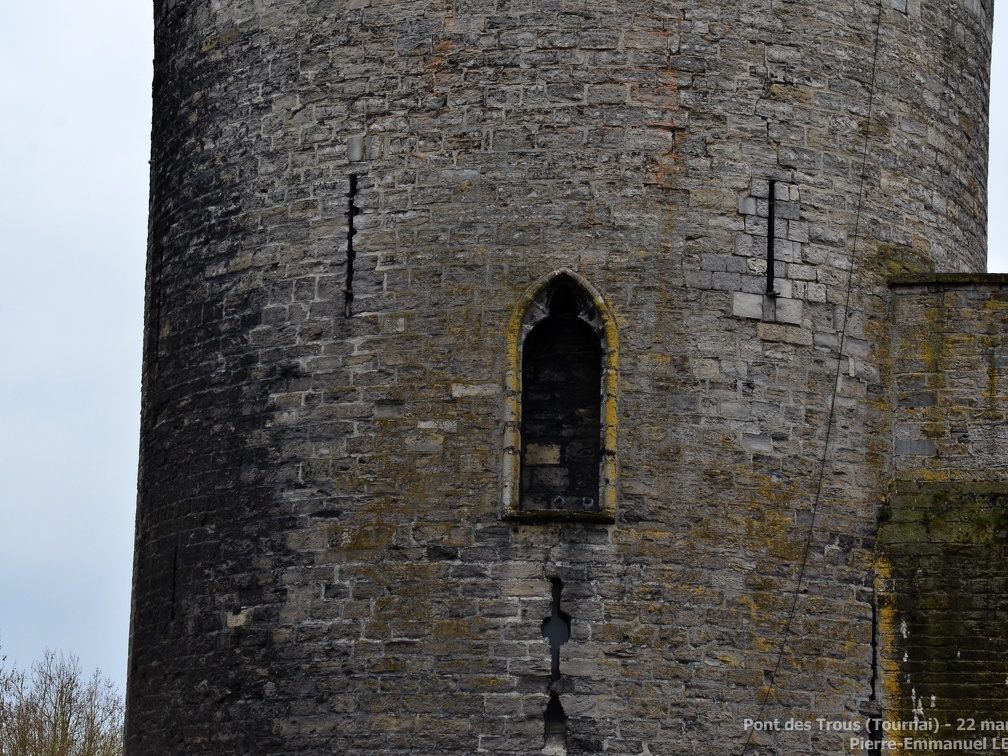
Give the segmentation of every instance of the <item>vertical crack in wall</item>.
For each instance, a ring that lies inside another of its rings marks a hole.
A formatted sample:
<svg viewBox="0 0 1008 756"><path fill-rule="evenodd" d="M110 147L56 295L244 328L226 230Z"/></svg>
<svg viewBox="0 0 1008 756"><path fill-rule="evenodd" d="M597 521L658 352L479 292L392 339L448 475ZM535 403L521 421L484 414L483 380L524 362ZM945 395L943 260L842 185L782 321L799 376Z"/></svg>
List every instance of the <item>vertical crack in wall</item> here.
<svg viewBox="0 0 1008 756"><path fill-rule="evenodd" d="M349 181L347 220L347 249L344 294L344 311L345 317L350 317L353 297L353 279L355 252L353 246L353 239L356 232L355 225L355 217L360 211L355 204L355 200L357 193L357 175L349 174Z"/></svg>
<svg viewBox="0 0 1008 756"><path fill-rule="evenodd" d="M559 578L551 578L552 590L551 615L543 620L541 627L542 636L548 641L551 649L550 700L544 715L545 728L543 753L553 756L563 756L567 753L566 738L566 724L567 718L559 699L559 694L551 688L561 679L560 666L560 647L569 640L571 631L571 616L560 609L561 596L563 584Z"/></svg>
<svg viewBox="0 0 1008 756"><path fill-rule="evenodd" d="M776 195L776 180L770 179L768 187L768 211L767 234L766 271L766 294L770 296L776 296L774 276L775 260L775 217Z"/></svg>

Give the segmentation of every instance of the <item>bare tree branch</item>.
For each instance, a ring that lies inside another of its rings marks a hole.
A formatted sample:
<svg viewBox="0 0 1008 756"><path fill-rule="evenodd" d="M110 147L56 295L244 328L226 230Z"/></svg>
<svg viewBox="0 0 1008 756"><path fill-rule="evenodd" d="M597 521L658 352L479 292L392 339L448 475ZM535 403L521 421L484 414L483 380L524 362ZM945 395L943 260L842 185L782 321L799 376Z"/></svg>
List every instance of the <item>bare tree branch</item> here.
<svg viewBox="0 0 1008 756"><path fill-rule="evenodd" d="M4 668L6 658L0 659L0 756L121 756L123 750L122 735L124 704L114 685L97 671L85 682L77 657L47 651L42 659L33 664L30 676L16 667Z"/></svg>

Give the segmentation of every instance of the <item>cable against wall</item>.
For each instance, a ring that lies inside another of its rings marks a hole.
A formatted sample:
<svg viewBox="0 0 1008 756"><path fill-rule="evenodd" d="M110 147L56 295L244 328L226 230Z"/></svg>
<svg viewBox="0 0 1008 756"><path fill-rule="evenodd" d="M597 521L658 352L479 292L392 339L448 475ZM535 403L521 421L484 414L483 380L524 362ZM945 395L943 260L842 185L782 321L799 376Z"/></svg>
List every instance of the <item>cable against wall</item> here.
<svg viewBox="0 0 1008 756"><path fill-rule="evenodd" d="M846 291L833 386L830 400L825 439L812 506L811 515L802 555L802 559L775 665L766 688L756 719L762 719L779 671L784 652L790 636L798 598L805 573L815 525L816 516L822 492L823 483L832 433L838 387L840 380L854 278L858 268L858 246L869 142L874 105L882 12L882 1L878 0L867 117L865 128L857 205L851 259L851 265ZM740 754L745 754L749 747L754 729L750 730Z"/></svg>

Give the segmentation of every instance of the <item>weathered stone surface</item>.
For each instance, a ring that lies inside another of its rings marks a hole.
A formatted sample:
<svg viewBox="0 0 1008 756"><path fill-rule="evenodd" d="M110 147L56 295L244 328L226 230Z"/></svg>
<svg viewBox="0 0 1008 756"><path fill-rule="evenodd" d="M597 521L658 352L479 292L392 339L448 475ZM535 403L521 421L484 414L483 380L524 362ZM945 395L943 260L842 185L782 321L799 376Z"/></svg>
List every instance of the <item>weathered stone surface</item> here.
<svg viewBox="0 0 1008 756"><path fill-rule="evenodd" d="M983 269L990 2L917 0L882 9L878 61L874 61L876 4L827 2L531 3L158 0L141 452L127 720L128 754L542 753L550 694L563 705L568 754L703 754L742 751L748 718L849 719L881 702L872 651L877 511L894 480L999 479L1008 362L1002 354L1001 288L975 279L949 288L939 274ZM593 286L608 316L602 371L600 495L614 491L607 521L502 520L520 381L507 350L524 342L509 330L533 284L566 269ZM791 730L754 733L750 753L845 754L841 733ZM556 580L572 626L560 653L561 679L550 683L551 651L541 634ZM930 272L939 284L889 290L888 275ZM782 319L766 298L768 267L786 310Z"/></svg>
<svg viewBox="0 0 1008 756"><path fill-rule="evenodd" d="M895 419L896 454L893 461L898 479L912 481L968 481L1002 479L1008 459L1008 373L1008 276L924 276L900 280L893 284L892 312L893 322L893 399L897 412Z"/></svg>

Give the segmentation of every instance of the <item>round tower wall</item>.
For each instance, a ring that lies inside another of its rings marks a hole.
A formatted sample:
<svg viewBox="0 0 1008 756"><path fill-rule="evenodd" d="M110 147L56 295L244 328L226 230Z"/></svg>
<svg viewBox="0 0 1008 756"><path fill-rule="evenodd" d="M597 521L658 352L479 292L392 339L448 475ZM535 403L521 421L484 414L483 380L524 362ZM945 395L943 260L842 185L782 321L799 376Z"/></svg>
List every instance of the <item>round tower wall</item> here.
<svg viewBox="0 0 1008 756"><path fill-rule="evenodd" d="M885 276L898 271L982 271L985 254L987 95L991 3L883 0L876 44L877 5L779 1L762 6L628 2L215 2L157 2L151 207L141 458L127 717L127 753L531 753L564 747L567 753L735 753L750 736L745 719L855 718L873 699L873 553L877 513L892 473ZM569 269L602 300L607 314L602 420L606 516L516 512L504 490L521 436L511 354L521 354L520 334L510 332L537 281ZM754 743L779 753L844 753L845 740L834 732L759 732ZM540 628L560 611L570 616L569 639L554 650ZM555 698L566 718L562 746L546 710Z"/></svg>

